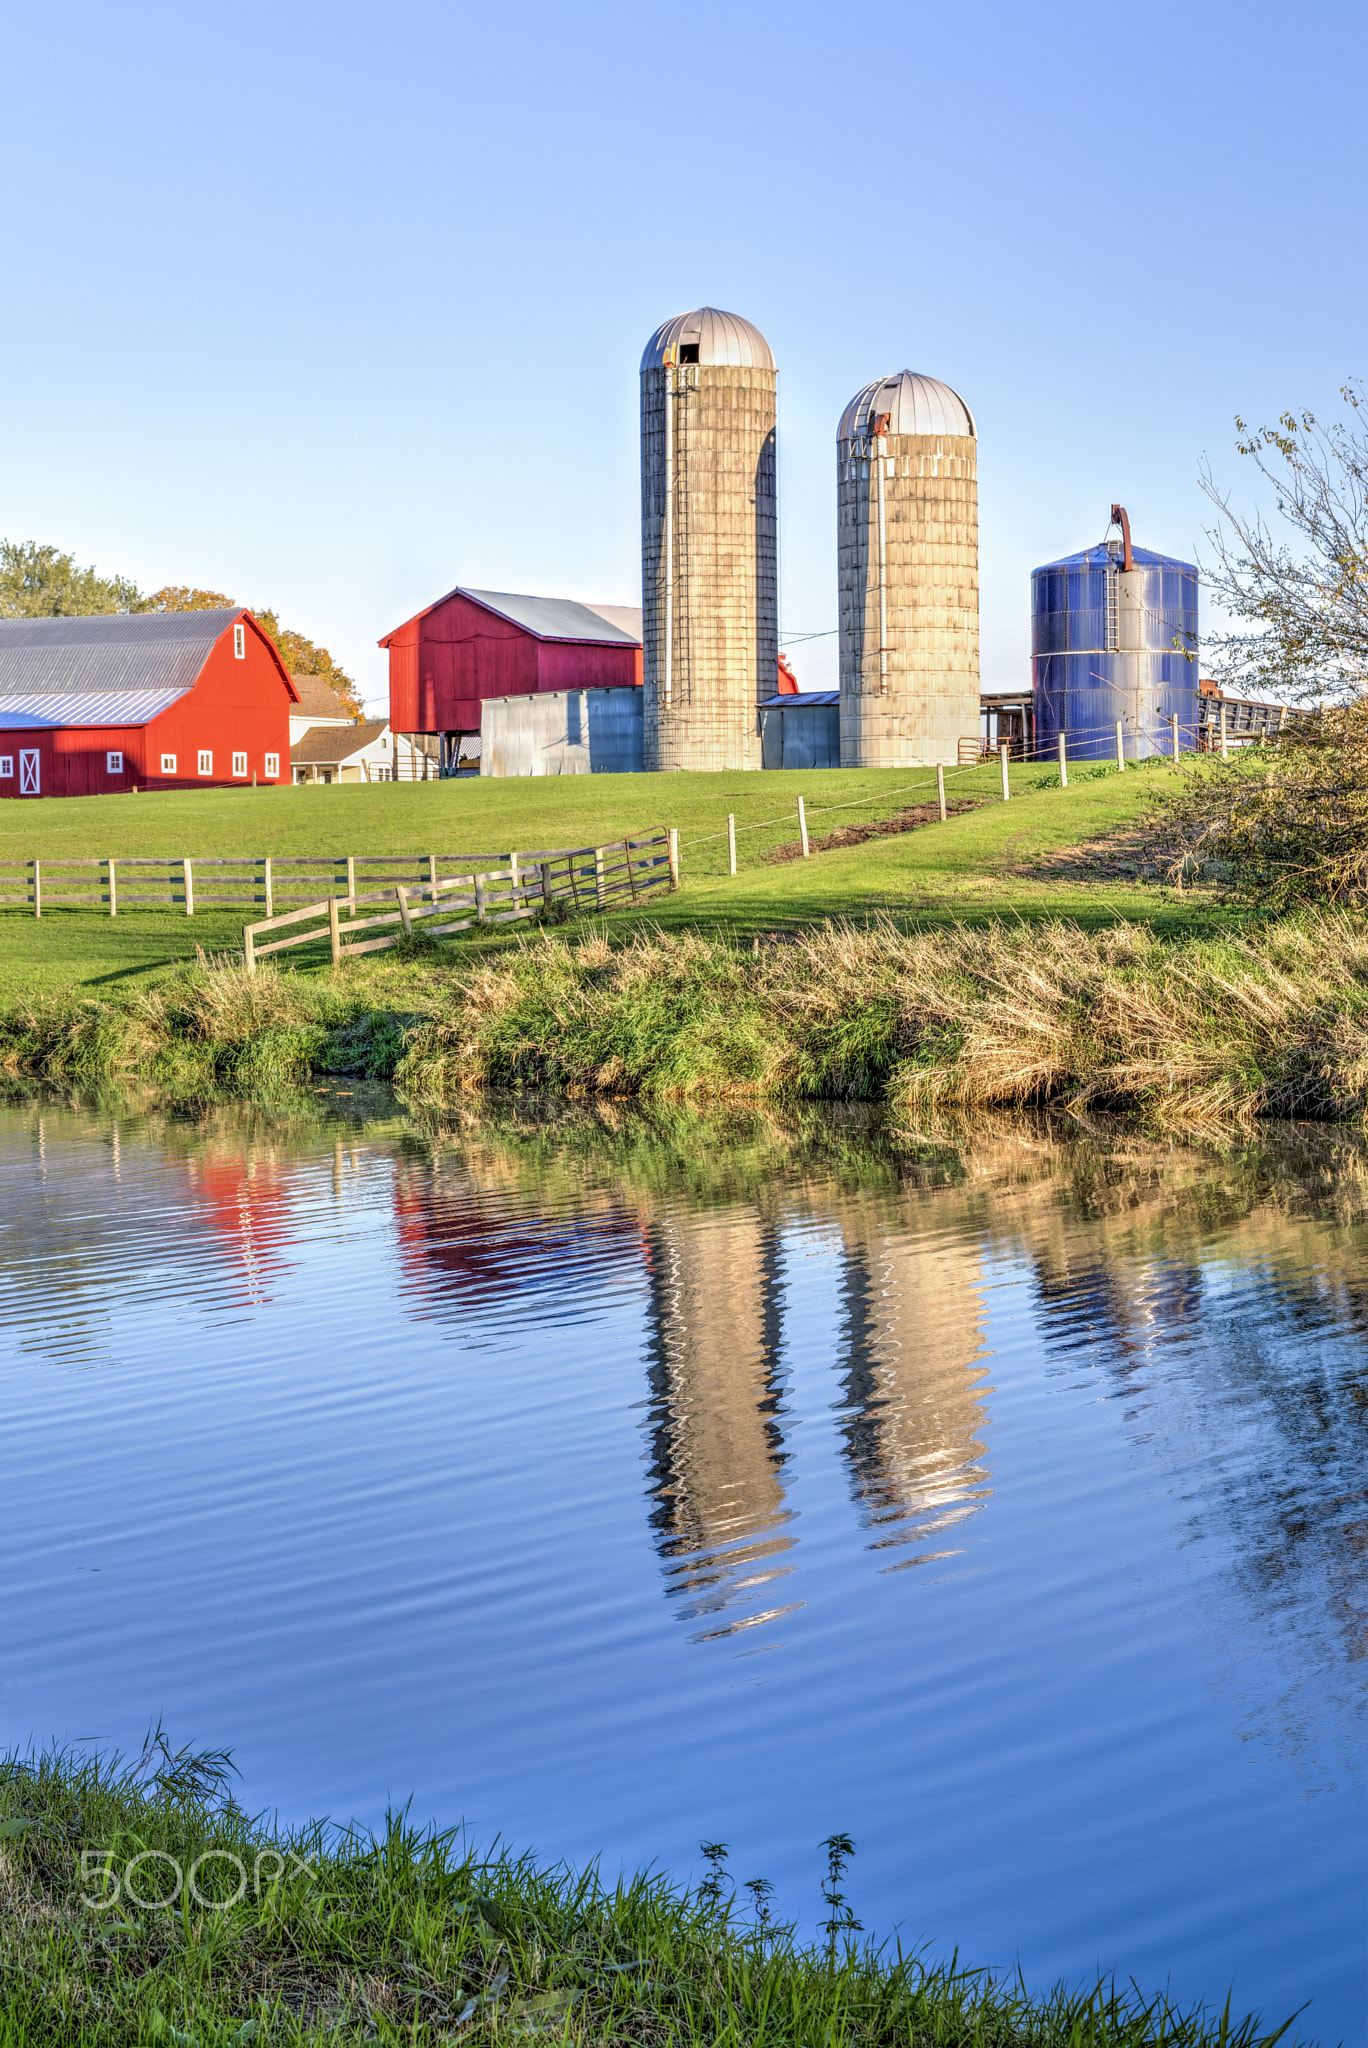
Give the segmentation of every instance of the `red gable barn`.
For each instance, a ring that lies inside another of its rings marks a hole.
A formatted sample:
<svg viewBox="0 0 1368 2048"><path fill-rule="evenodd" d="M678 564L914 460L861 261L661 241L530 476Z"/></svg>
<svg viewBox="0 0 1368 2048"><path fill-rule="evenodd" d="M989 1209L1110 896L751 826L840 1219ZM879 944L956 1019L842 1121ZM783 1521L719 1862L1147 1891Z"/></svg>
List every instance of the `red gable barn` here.
<svg viewBox="0 0 1368 2048"><path fill-rule="evenodd" d="M299 696L273 645L247 610L0 619L0 796L92 795L130 788L187 788L289 780L289 709Z"/></svg>
<svg viewBox="0 0 1368 2048"><path fill-rule="evenodd" d="M482 701L489 698L639 685L642 679L640 613L625 607L592 607L572 600L457 588L380 639L390 658L390 725L397 732L458 734L479 733Z"/></svg>

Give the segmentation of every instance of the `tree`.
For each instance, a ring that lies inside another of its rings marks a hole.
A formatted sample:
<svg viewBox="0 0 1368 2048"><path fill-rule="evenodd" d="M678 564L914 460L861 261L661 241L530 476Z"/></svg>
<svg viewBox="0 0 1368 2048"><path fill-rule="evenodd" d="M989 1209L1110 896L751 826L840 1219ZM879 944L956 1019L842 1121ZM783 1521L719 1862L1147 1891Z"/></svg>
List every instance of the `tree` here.
<svg viewBox="0 0 1368 2048"><path fill-rule="evenodd" d="M177 612L228 609L238 609L236 601L223 593L186 586L163 586L144 600L138 609L159 612Z"/></svg>
<svg viewBox="0 0 1368 2048"><path fill-rule="evenodd" d="M364 717L364 710L355 683L335 661L327 649L317 645L305 636L282 626L272 610L258 610L253 615L277 647L286 668L291 674L315 676L326 682L342 698L359 723Z"/></svg>
<svg viewBox="0 0 1368 2048"><path fill-rule="evenodd" d="M1237 416L1237 447L1273 489L1277 513L1298 546L1277 534L1259 513L1237 513L1204 462L1200 483L1221 517L1209 536L1218 560L1206 583L1242 629L1213 635L1204 642L1213 672L1224 682L1303 699L1352 699L1368 689L1368 437L1363 426L1363 387L1354 381L1341 389L1350 417L1325 426L1308 410L1282 413L1277 425L1253 430Z"/></svg>
<svg viewBox="0 0 1368 2048"><path fill-rule="evenodd" d="M63 554L55 545L0 539L0 616L11 618L119 613L138 609L142 600L136 584L122 576L101 577L93 567L79 568L71 554Z"/></svg>

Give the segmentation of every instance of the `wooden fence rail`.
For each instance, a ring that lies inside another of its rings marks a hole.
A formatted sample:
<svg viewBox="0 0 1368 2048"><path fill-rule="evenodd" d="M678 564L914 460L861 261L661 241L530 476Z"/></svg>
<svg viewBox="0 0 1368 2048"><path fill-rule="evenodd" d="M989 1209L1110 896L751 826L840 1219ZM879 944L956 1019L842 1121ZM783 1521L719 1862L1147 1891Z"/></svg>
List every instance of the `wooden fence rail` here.
<svg viewBox="0 0 1368 2048"><path fill-rule="evenodd" d="M392 948L419 928L433 938L537 916L549 903L570 899L577 910L603 910L647 897L653 889L678 887L677 835L673 830L655 836L630 838L599 847L515 853L494 869L442 876L432 870L427 878L397 877L382 889L336 895L244 926L244 959L252 975L262 958L309 945L328 943L334 965L347 958ZM396 908L357 917L359 907L392 900ZM286 931L290 936L266 939L266 934ZM381 936L357 937L380 930Z"/></svg>
<svg viewBox="0 0 1368 2048"><path fill-rule="evenodd" d="M23 909L40 918L45 909L57 907L95 910L115 917L123 909L151 907L182 909L187 917L209 907L262 908L269 918L279 904L307 903L319 896L320 888L339 895L364 895L367 889L391 895L396 881L414 887L435 885L454 869L467 871L506 864L514 855L493 853L469 855L344 856L44 857L25 860L0 858L0 908Z"/></svg>

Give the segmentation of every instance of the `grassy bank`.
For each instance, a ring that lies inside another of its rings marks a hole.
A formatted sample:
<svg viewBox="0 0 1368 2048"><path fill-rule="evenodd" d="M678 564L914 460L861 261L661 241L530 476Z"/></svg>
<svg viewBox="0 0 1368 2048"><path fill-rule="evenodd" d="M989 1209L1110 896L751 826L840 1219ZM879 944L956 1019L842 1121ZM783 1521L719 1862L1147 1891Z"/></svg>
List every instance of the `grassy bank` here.
<svg viewBox="0 0 1368 2048"><path fill-rule="evenodd" d="M1305 1115L1362 1120L1368 1107L1368 925L1355 913L1332 913L1212 938L1159 939L1147 926L990 925L910 932L890 923L820 927L764 943L639 928L629 943L543 932L483 958L423 950L310 976L205 966L99 1000L72 991L15 1003L0 1021L0 1070L33 1080L86 1087L143 1083L173 1102L262 1094L328 1073L392 1080L411 1103L439 1103L490 1088L665 1099L860 1099L885 1103L916 1124L943 1113L1061 1101L1138 1112L1158 1124Z"/></svg>
<svg viewBox="0 0 1368 2048"><path fill-rule="evenodd" d="M912 832L818 852L808 861L773 858L797 838L796 801L803 794L814 841L882 819L935 793L933 775L903 770L546 778L266 791L239 790L0 803L0 854L11 858L145 855L412 853L480 854L599 841L666 822L680 827L684 888L650 912L665 929L741 934L797 930L828 919L892 917L910 929L1007 917L1036 922L1065 917L1090 928L1140 919L1165 932L1225 928L1240 917L1199 894L1180 896L1127 871L1124 858L1100 866L1060 859L1061 850L1133 827L1154 796L1179 778L1163 765L1125 774L1076 770L1066 790L1046 767L1017 765L1011 802L1002 804L997 767L949 772L950 794L972 808ZM112 920L93 911L53 909L38 921L20 911L0 912L0 997L43 987L115 988L165 973L201 946L210 953L240 947L243 912L209 908L190 918L169 911L133 910ZM729 810L738 817L739 874L727 874L725 824ZM461 940L452 952L488 951L510 940Z"/></svg>
<svg viewBox="0 0 1368 2048"><path fill-rule="evenodd" d="M55 1755L0 1762L0 2040L6 2048L134 2048L134 2044L424 2043L538 2038L585 2042L811 2044L973 2044L973 2048L1146 2048L1254 2048L1279 2036L1219 2013L1187 2012L1107 1986L1031 1999L1018 1984L854 1943L838 1871L827 1941L808 1948L766 1920L763 1890L743 1913L721 1874L690 1893L653 1874L613 1881L468 1849L456 1835L421 1834L397 1818L379 1838L315 1828L292 1834L265 1827L224 1796L222 1763L160 1751L131 1768Z"/></svg>

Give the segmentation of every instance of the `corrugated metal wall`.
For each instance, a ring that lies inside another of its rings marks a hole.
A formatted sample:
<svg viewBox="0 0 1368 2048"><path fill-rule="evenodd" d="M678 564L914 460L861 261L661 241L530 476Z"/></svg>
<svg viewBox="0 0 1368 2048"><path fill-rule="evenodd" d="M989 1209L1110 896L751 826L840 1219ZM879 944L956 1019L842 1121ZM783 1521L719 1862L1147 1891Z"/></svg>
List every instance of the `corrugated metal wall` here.
<svg viewBox="0 0 1368 2048"><path fill-rule="evenodd" d="M635 687L555 693L537 693L486 700L482 706L480 771L482 776L517 776L641 772L643 767L643 693Z"/></svg>
<svg viewBox="0 0 1368 2048"><path fill-rule="evenodd" d="M840 766L840 712L838 705L769 705L760 711L762 766L766 769L834 768Z"/></svg>
<svg viewBox="0 0 1368 2048"><path fill-rule="evenodd" d="M1122 722L1125 757L1138 758L1171 751L1171 717L1179 718L1181 745L1194 746L1198 681L1198 570L1194 565L1136 548L1132 571L1123 571L1119 544L1103 545L1036 570L1032 575L1033 671L1038 752L1054 753L1062 731L1072 758L1106 759L1115 757L1117 721Z"/></svg>

